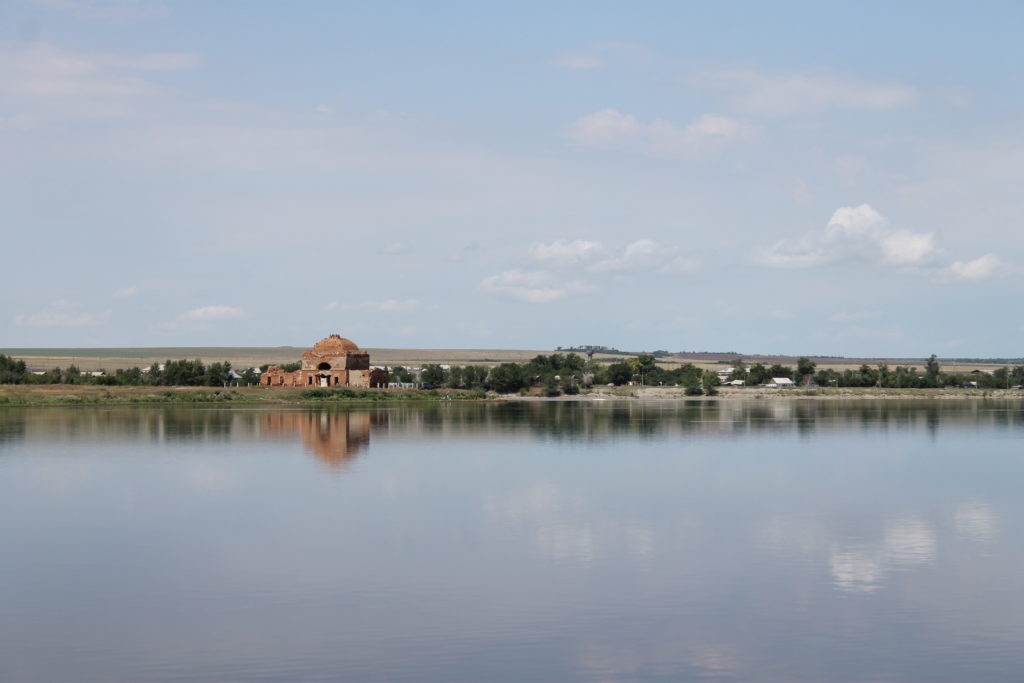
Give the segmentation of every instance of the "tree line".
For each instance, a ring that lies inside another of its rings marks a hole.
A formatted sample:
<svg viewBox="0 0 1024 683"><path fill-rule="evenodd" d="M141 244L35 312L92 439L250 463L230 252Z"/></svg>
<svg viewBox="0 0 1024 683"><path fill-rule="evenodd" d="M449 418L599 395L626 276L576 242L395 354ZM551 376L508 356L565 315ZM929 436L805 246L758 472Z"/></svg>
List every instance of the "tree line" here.
<svg viewBox="0 0 1024 683"><path fill-rule="evenodd" d="M477 389L506 394L539 388L544 395L578 394L584 387L608 385L621 386L631 383L650 386L678 386L687 395L714 395L719 384L718 373L688 363L669 368L658 365L656 355L645 353L616 362L588 361L577 353L540 354L526 363L504 363L491 367L479 365L444 367L438 364L424 364L417 379L410 368L399 366L391 369L391 382L413 383L417 381L428 388ZM1024 384L1024 365L1000 367L991 373L968 374L944 372L934 354L925 363L924 371L908 366L889 367L886 363L842 370L820 369L807 357L799 357L796 366L748 364L737 358L726 381L742 380L746 386L763 385L783 376L802 386L842 387L917 388L961 387L972 381L981 389L1004 389ZM168 360L145 370L135 367L97 376L82 372L74 365L37 374L28 371L25 362L0 354L0 384L76 384L178 386L224 386L233 382L231 362L225 361L205 364L198 359ZM240 373L239 385L258 385L260 374L250 367ZM286 371L297 370L301 364L297 362L279 365Z"/></svg>
<svg viewBox="0 0 1024 683"><path fill-rule="evenodd" d="M490 390L499 393L515 393L539 387L546 396L576 395L585 387L610 384L620 386L632 383L651 385L681 386L688 395L714 394L719 380L715 372L701 369L689 363L671 369L658 366L654 354L642 353L630 358L612 363L586 360L576 353L539 354L527 363L503 363L489 368L485 366L459 366L445 367L435 364L423 365L418 382L429 388L476 389ZM392 382L411 382L415 379L408 368L396 367L391 370Z"/></svg>
<svg viewBox="0 0 1024 683"><path fill-rule="evenodd" d="M73 364L65 368L56 367L41 374L28 372L25 362L0 354L0 384L53 384L125 386L225 386L236 380L231 377L232 364L227 361L214 362L208 365L197 359L168 360L161 365L155 364L144 370L138 367L117 370L112 374L93 375L82 371ZM258 384L260 375L250 368L240 373L241 378L237 380L240 384Z"/></svg>
<svg viewBox="0 0 1024 683"><path fill-rule="evenodd" d="M742 380L748 385L764 384L774 378L786 377L801 385L816 385L820 387L934 388L961 387L975 381L979 389L1005 389L1024 384L1024 365L1006 366L994 370L990 373L984 372L976 374L943 371L936 355L932 354L926 361L923 373L913 366L890 366L883 362L874 367L864 364L855 369L851 368L840 371L832 369L817 369L816 364L805 357L799 358L796 368L776 364L767 367L759 363L747 366L740 360L735 361L729 380Z"/></svg>

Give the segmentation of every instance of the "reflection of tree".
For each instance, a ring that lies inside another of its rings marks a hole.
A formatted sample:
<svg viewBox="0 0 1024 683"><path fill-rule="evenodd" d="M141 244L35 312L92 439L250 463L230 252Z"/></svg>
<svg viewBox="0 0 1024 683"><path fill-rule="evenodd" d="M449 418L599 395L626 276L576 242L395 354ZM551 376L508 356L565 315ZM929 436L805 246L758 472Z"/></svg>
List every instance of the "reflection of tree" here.
<svg viewBox="0 0 1024 683"><path fill-rule="evenodd" d="M11 409L0 421L0 444L18 441L81 442L141 441L202 443L252 441L300 436L308 449L327 462L342 463L367 445L371 429L397 438L426 437L439 439L514 434L555 441L593 443L630 435L645 439L678 436L736 437L753 435L774 436L794 432L804 437L817 432L851 431L926 430L934 437L944 429L994 427L1000 430L1024 429L1024 410L1018 400L823 400L794 398L790 400L575 401L571 400L401 404L349 409L339 406L300 410L254 410L231 407L197 408L192 406Z"/></svg>
<svg viewBox="0 0 1024 683"><path fill-rule="evenodd" d="M323 410L303 412L269 412L262 415L261 421L262 433L270 437L286 437L296 433L301 437L304 447L322 461L333 466L338 466L353 458L369 444L371 425L386 420L387 413L372 414L365 411L335 411Z"/></svg>

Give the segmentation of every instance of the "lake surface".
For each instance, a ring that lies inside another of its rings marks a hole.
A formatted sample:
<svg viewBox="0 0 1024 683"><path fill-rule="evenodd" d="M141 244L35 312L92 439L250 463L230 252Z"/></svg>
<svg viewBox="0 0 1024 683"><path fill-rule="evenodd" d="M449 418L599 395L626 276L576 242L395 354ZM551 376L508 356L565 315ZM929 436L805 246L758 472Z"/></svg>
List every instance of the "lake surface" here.
<svg viewBox="0 0 1024 683"><path fill-rule="evenodd" d="M1024 676L1024 404L1019 401L557 401L279 410L209 407L0 409L0 681L1007 681Z"/></svg>

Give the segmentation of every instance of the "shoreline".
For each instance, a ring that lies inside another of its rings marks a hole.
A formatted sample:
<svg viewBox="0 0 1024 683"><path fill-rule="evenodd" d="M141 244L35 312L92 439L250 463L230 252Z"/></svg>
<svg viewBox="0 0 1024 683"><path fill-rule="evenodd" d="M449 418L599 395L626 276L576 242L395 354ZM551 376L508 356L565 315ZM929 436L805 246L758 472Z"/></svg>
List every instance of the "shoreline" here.
<svg viewBox="0 0 1024 683"><path fill-rule="evenodd" d="M469 401L562 401L655 400L662 401L813 400L847 401L868 400L953 400L1024 399L1024 390L831 388L800 389L721 388L716 395L686 396L680 387L603 387L578 394L548 397L537 394L529 395L484 393L478 390L444 389L419 390L415 389L354 390L327 397L305 397L301 388L229 387L220 389L209 387L163 387L68 385L2 385L0 389L0 407L35 407L79 405L187 405L198 404L267 405L318 405Z"/></svg>

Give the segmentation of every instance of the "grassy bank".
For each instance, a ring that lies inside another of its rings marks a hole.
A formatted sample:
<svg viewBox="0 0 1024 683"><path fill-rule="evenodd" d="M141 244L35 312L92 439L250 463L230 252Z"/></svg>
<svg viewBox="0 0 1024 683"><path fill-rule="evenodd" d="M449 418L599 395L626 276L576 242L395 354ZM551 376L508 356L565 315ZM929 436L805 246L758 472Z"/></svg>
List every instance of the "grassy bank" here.
<svg viewBox="0 0 1024 683"><path fill-rule="evenodd" d="M406 401L478 400L488 398L484 392L475 391L438 389L432 390L399 389L365 390L344 388L310 389L283 387L266 388L252 387L216 389L188 387L155 387L72 385L0 385L0 406L92 405L97 404L210 404L229 403L274 405L279 404L366 403Z"/></svg>

